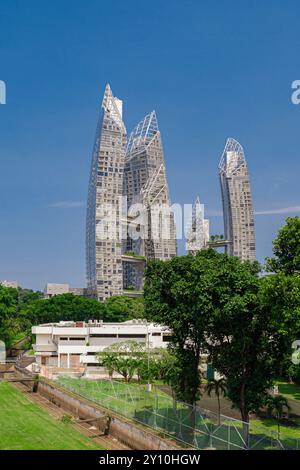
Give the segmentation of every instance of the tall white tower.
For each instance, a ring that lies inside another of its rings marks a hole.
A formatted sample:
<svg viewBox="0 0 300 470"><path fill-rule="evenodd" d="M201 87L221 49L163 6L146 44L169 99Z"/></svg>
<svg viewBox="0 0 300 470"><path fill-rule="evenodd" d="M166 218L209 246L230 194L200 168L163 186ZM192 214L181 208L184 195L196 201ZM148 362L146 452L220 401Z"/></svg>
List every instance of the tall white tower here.
<svg viewBox="0 0 300 470"><path fill-rule="evenodd" d="M247 165L243 149L240 143L233 138L229 138L226 143L219 165L219 172L221 187L224 222L225 238L230 242L227 247L227 250L230 255L239 257L242 261L251 260L255 260L255 239L254 216L249 174Z"/></svg>
<svg viewBox="0 0 300 470"><path fill-rule="evenodd" d="M120 295L123 291L122 251L120 213L120 204L123 193L123 180L126 137L126 130L122 118L122 101L112 95L111 87L107 84L102 103L100 116L97 128L91 166L88 196L86 226L86 250L87 286L89 295L102 300L113 295Z"/></svg>

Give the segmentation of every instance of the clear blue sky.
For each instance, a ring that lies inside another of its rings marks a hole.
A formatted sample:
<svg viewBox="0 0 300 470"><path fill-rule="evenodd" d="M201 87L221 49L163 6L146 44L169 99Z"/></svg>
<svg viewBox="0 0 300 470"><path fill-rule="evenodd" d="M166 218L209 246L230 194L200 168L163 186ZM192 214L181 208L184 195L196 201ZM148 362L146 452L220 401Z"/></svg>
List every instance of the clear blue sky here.
<svg viewBox="0 0 300 470"><path fill-rule="evenodd" d="M209 214L217 214L222 210L217 169L226 138L231 135L243 144L250 169L255 211L265 213L256 216L257 253L259 260L271 254L271 240L288 215L300 214L299 177L300 107L291 104L291 82L300 78L300 38L299 29L300 3L296 1L223 1L177 0L127 1L0 0L0 78L7 84L7 105L0 105L0 222L0 279L16 279L25 287L42 288L46 282L68 282L74 286L85 285L85 203L91 154L101 99L106 82L110 83L114 94L124 100L124 117L129 131L149 110L156 109L163 138L172 202L190 203L198 193ZM222 218L214 215L211 219L212 233L222 232Z"/></svg>

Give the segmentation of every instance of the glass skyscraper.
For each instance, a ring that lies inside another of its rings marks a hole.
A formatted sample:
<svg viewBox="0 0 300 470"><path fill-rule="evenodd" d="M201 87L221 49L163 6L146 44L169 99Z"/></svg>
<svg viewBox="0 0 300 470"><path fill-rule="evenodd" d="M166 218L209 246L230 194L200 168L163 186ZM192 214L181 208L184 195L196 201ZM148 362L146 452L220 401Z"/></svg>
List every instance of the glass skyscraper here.
<svg viewBox="0 0 300 470"><path fill-rule="evenodd" d="M249 173L242 145L233 138L229 138L226 143L219 165L219 172L221 187L224 223L225 237L228 242L227 249L228 254L239 257L242 261L249 260L255 260L256 256L255 251L255 240L254 217L251 191Z"/></svg>
<svg viewBox="0 0 300 470"><path fill-rule="evenodd" d="M112 95L111 87L107 84L102 102L101 113L97 128L91 166L88 195L86 229L86 257L88 294L101 300L114 295L122 294L123 288L121 219L120 215L121 207L120 199L123 194L123 180L126 139L126 130L122 118L122 101Z"/></svg>
<svg viewBox="0 0 300 470"><path fill-rule="evenodd" d="M155 111L151 111L134 129L129 136L126 152L124 174L124 193L127 197L128 207L134 204L140 205L142 213L138 217L141 222L142 237L135 239L128 237L124 246L124 250L143 256L147 259L155 259L166 260L176 255L176 235L174 215L170 209L170 199L165 167L162 141ZM141 284L140 274L133 265L125 264L124 269L124 286Z"/></svg>
<svg viewBox="0 0 300 470"><path fill-rule="evenodd" d="M202 249L206 247L208 243L210 238L209 233L209 220L204 218L204 205L200 203L199 195L197 197L192 209L192 215L191 220L188 227L187 236L187 241L186 245L188 253L195 254Z"/></svg>
<svg viewBox="0 0 300 470"><path fill-rule="evenodd" d="M108 84L105 90L100 117L97 128L91 166L88 196L86 228L86 255L88 295L103 300L108 297L122 294L124 289L141 290L143 286L144 259L169 259L176 254L176 238L174 216L170 208L170 201L164 162L162 142L155 112L148 114L135 128L131 133L126 146L126 130L122 118L122 101L114 97ZM141 204L138 213L131 209L133 204ZM132 237L130 230L133 224L136 237Z"/></svg>

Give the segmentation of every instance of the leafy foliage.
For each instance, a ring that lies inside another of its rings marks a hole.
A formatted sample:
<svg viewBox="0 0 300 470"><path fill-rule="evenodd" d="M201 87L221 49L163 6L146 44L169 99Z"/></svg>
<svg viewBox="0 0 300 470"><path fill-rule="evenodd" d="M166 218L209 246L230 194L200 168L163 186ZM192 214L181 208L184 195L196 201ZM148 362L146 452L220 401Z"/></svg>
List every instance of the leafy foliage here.
<svg viewBox="0 0 300 470"><path fill-rule="evenodd" d="M283 417L284 411L290 412L290 407L286 398L281 395L274 396L270 395L268 395L265 401L265 405L267 409L267 411L270 417L274 414L277 421L278 429L278 436L280 439L280 419Z"/></svg>
<svg viewBox="0 0 300 470"><path fill-rule="evenodd" d="M216 254L213 250L203 252L195 257L191 256L175 257L166 262L160 261L154 261L148 264L146 271L146 276L144 289L145 301L145 315L147 319L167 326L172 330L172 352L176 358L173 377L171 383L178 398L193 404L199 397L200 374L199 367L200 352L205 349L205 331L210 313L205 297L202 293L202 286L198 281L202 267L196 262L200 256L208 260Z"/></svg>
<svg viewBox="0 0 300 470"><path fill-rule="evenodd" d="M90 319L101 319L105 321L124 321L143 316L143 299L139 298L129 298L125 296L112 297L104 302L98 302L97 300L71 294L64 294L55 296L48 299L43 299L41 292L34 292L27 289L17 289L0 286L0 340L4 341L8 347L20 335L30 335L32 326L37 324L64 321L86 321Z"/></svg>
<svg viewBox="0 0 300 470"><path fill-rule="evenodd" d="M141 297L132 298L125 296L114 296L109 298L103 303L104 311L103 320L109 322L113 322L115 321L120 322L125 321L136 318L142 318L144 314L144 299Z"/></svg>
<svg viewBox="0 0 300 470"><path fill-rule="evenodd" d="M150 381L161 379L168 383L170 371L173 365L173 358L168 351L161 348L147 350L144 343L129 340L123 342L115 343L104 349L104 351L97 354L98 360L108 371L110 378L112 378L114 372L122 375L125 381L129 382L136 374L139 380Z"/></svg>
<svg viewBox="0 0 300 470"><path fill-rule="evenodd" d="M235 406L239 408L244 421L248 421L250 411L258 409L264 402L266 394L278 372L278 364L289 346L291 336L299 320L300 288L298 276L293 278L277 275L263 277L259 276L260 267L258 263L242 262L237 258L218 253L212 250L203 250L194 257L189 255L164 262L152 262L146 270L145 297L145 312L146 318L168 326L173 331L172 346L176 359L175 392L179 398L194 404L199 395L199 384L200 380L198 366L200 353L209 352L214 367L226 377L227 395Z"/></svg>
<svg viewBox="0 0 300 470"><path fill-rule="evenodd" d="M286 219L286 223L278 232L278 236L273 242L273 252L275 256L267 259L267 269L272 272L282 272L286 274L300 273L300 217L289 217Z"/></svg>
<svg viewBox="0 0 300 470"><path fill-rule="evenodd" d="M208 382L206 386L206 391L209 396L214 392L217 398L218 403L218 407L219 425L220 423L221 407L220 400L221 396L226 396L227 390L227 386L226 379L223 377L219 379L213 379Z"/></svg>

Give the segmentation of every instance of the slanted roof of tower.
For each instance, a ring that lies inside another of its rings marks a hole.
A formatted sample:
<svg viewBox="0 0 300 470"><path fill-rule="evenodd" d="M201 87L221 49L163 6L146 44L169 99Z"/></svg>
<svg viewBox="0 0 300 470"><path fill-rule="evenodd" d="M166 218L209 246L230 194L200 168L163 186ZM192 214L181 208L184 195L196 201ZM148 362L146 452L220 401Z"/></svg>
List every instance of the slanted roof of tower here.
<svg viewBox="0 0 300 470"><path fill-rule="evenodd" d="M105 90L102 102L102 109L111 116L112 119L125 130L125 126L123 121L122 118L122 114L120 110L120 105L117 104L117 102L122 102L117 97L113 96L113 94L109 84L107 84L105 88Z"/></svg>
<svg viewBox="0 0 300 470"><path fill-rule="evenodd" d="M231 173L237 169L243 164L246 165L246 162L243 147L238 141L233 138L228 138L226 142L224 150L219 164L219 168L220 172Z"/></svg>
<svg viewBox="0 0 300 470"><path fill-rule="evenodd" d="M134 154L139 153L146 148L155 136L159 131L157 119L155 111L153 111L145 116L132 131L129 137L126 152L126 158L128 158Z"/></svg>
<svg viewBox="0 0 300 470"><path fill-rule="evenodd" d="M192 209L192 224L195 224L199 218L202 219L204 219L204 208L203 204L200 203L200 199L199 196L197 196Z"/></svg>
<svg viewBox="0 0 300 470"><path fill-rule="evenodd" d="M162 163L152 174L148 180L144 188L141 189L141 193L147 205L151 206L157 200L159 196L164 190L168 190L166 180L165 168ZM168 197L169 199L169 194Z"/></svg>

